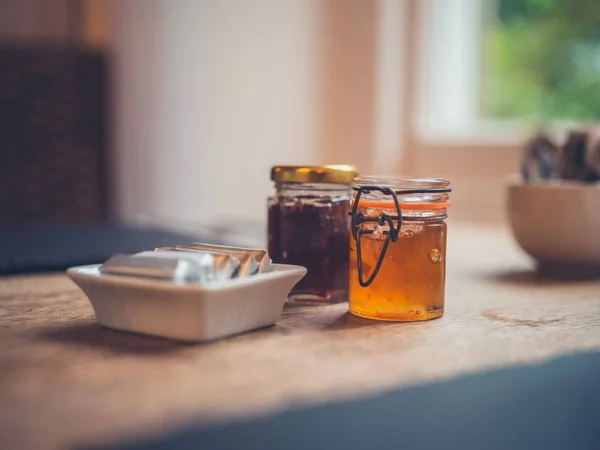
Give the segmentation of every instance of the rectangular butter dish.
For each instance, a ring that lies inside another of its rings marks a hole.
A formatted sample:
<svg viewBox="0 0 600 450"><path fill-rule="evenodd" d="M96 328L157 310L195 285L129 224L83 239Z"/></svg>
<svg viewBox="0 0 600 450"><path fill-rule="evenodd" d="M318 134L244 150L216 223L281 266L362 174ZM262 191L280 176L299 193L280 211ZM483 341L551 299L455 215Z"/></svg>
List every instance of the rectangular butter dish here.
<svg viewBox="0 0 600 450"><path fill-rule="evenodd" d="M188 342L201 342L220 338L272 325L279 319L286 299L293 286L306 274L306 269L300 266L277 264L271 264L270 270L250 276L235 278L217 283L204 284L198 283L177 283L169 280L115 275L101 272L100 265L73 267L67 271L68 276L83 290L93 306L98 322L108 328Z"/></svg>

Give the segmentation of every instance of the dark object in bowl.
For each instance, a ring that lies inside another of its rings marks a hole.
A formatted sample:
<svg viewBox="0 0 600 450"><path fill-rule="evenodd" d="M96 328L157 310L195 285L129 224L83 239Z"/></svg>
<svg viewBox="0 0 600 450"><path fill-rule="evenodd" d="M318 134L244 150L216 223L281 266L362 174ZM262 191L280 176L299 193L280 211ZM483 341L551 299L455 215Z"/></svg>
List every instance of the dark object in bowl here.
<svg viewBox="0 0 600 450"><path fill-rule="evenodd" d="M600 181L600 140L594 140L594 134L584 130L574 130L569 133L564 145L558 145L546 134L540 133L531 139L524 148L521 156L520 169L522 178L525 183L534 183L539 181L562 180L591 183Z"/></svg>
<svg viewBox="0 0 600 450"><path fill-rule="evenodd" d="M586 153L589 137L588 133L577 131L571 131L568 136L567 140L563 147L558 160L557 173L559 178L565 180L585 180L588 171L586 163Z"/></svg>
<svg viewBox="0 0 600 450"><path fill-rule="evenodd" d="M558 147L549 137L543 134L540 134L529 141L524 150L521 162L521 172L524 180L527 182L535 180L547 180L553 177L557 159L558 159Z"/></svg>
<svg viewBox="0 0 600 450"><path fill-rule="evenodd" d="M588 155L588 181L595 182L600 181L600 140L593 146Z"/></svg>

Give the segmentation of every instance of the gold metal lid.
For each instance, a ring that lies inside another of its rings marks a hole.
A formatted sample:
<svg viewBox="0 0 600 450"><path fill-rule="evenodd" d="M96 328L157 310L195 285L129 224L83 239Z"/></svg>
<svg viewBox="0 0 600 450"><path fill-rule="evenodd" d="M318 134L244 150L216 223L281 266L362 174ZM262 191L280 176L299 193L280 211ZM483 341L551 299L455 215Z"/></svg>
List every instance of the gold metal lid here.
<svg viewBox="0 0 600 450"><path fill-rule="evenodd" d="M340 184L352 184L355 177L358 175L357 170L354 166L346 165L327 165L323 166L274 166L271 170L271 180L276 182L291 183L317 183Z"/></svg>

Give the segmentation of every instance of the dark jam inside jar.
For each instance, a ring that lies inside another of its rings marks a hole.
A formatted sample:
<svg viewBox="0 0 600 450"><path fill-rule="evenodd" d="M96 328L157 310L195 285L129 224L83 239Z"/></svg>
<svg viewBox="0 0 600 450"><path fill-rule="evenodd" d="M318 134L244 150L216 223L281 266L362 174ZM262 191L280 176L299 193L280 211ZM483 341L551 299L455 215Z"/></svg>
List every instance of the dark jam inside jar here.
<svg viewBox="0 0 600 450"><path fill-rule="evenodd" d="M350 187L339 190L308 190L303 186L301 192L299 186L292 189L279 188L277 195L269 200L268 223L268 251L273 262L303 266L307 268L307 274L294 288L289 296L290 301L335 302L346 301L349 281L349 259L348 244L350 237L350 218L349 214L351 194Z"/></svg>

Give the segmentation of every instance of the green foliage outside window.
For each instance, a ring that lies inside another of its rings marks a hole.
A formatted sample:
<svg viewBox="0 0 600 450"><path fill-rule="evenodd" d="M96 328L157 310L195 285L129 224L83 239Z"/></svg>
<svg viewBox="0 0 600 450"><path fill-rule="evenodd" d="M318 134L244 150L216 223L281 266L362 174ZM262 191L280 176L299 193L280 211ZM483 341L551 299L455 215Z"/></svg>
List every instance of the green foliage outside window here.
<svg viewBox="0 0 600 450"><path fill-rule="evenodd" d="M485 27L483 45L482 113L485 117L508 118L521 118L526 117L544 120L579 120L584 121L600 119L600 0L495 0L493 25Z"/></svg>

